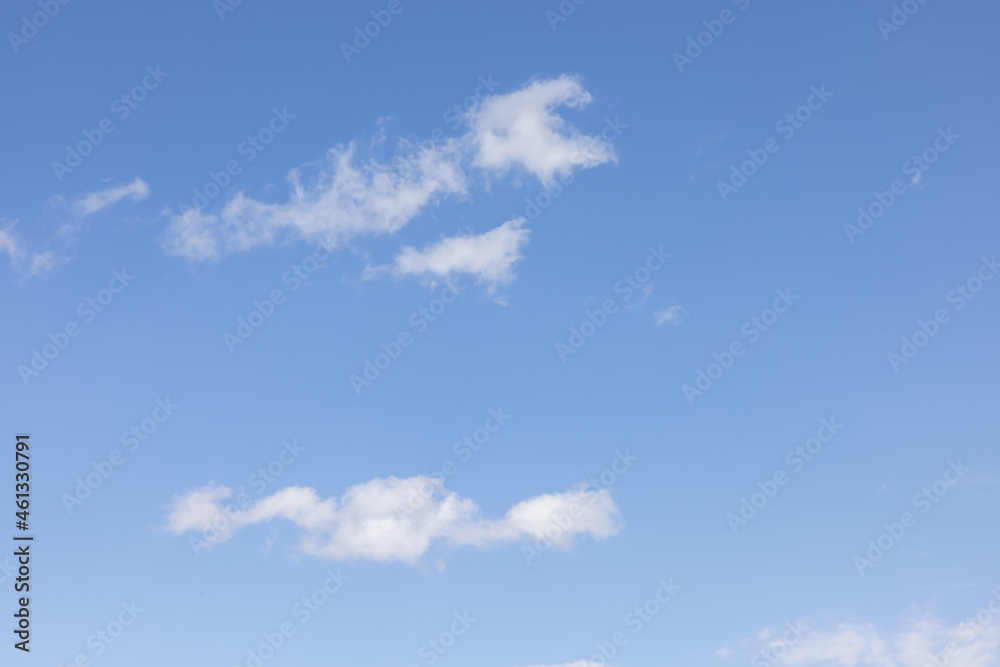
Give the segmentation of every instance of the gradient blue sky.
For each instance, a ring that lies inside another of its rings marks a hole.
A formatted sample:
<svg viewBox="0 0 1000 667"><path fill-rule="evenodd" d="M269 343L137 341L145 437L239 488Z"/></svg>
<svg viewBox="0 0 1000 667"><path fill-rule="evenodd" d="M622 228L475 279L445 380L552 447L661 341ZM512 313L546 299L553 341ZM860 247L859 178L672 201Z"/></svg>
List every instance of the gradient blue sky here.
<svg viewBox="0 0 1000 667"><path fill-rule="evenodd" d="M892 19L892 2L585 2L552 29L557 0L491 4L403 0L388 26L348 63L339 45L390 3L244 2L220 19L210 0L177 3L69 2L25 43L4 48L0 249L11 257L3 267L5 431L33 434L34 650L11 664L69 665L81 654L95 666L247 665L247 653L288 620L297 630L265 665L428 665L421 648L467 610L477 620L434 665L518 667L586 662L619 631L629 640L608 662L625 667L749 664L786 623L800 621L809 630L771 664L921 667L957 635L958 667L1000 665L996 624L967 635L959 624L988 605L995 585L1000 462L997 449L1000 281L987 282L960 310L952 292L1000 250L996 225L998 5L980 0L928 1L886 40L877 22ZM204 210L216 216L239 191L256 202L287 203L289 172L350 143L392 170L403 139L464 136L451 109L478 90L485 78L502 98L533 82L571 81L590 103L555 107L559 136L598 137L609 121L627 126L592 164L566 167L573 180L540 216L504 230L514 243L498 280L463 271L491 248L489 235L460 262L421 276L390 268L404 247L426 250L444 239L481 237L521 215L544 184L522 161L494 171L462 162L467 188L432 198L393 233L351 236L297 291L281 278L315 249L317 239L293 227L249 249L206 259L168 252L179 206L233 159L241 171ZM254 502L288 487L308 487L325 499L380 478L425 476L454 461L446 487L496 519L526 498L566 493L606 470L625 451L637 459L609 490L614 530L577 535L573 545L525 562L522 537L483 548L437 541L411 563L303 554L301 526L281 518L248 526L204 554L167 528L175 498L211 484L247 490ZM446 276L464 291L371 386L357 394L349 380L443 291ZM222 337L276 288L287 297L271 318L231 354ZM791 479L736 535L725 518L779 470ZM853 560L906 511L917 523L863 576ZM51 165L106 117L116 126L80 165L58 179ZM781 147L725 202L716 185L771 137ZM338 568L351 579L304 625L290 610ZM887 357L941 308L949 321L896 373ZM904 189L883 217L850 243L844 227L898 179ZM689 402L682 390L737 340L746 350L704 394ZM616 312L563 364L556 346L610 298ZM81 330L38 375L23 381L18 369L72 320ZM116 449L125 461L72 513L63 498ZM733 22L681 73L673 56L726 9ZM512 417L466 462L452 448L500 407ZM134 600L145 610L100 656L87 640ZM785 458L832 418L845 426L799 472ZM293 440L305 450L258 496L249 478ZM167 398L179 407L133 452L119 440ZM637 632L625 619L672 578L683 589ZM295 118L249 163L240 143L268 124L276 107ZM651 247L672 255L628 302L615 285L646 263ZM774 125L809 99L814 85L834 94L789 138ZM99 293L122 267L135 278L91 322L78 305ZM147 66L169 74L124 119L111 102L143 82ZM949 128L960 137L917 179L903 167ZM925 514L912 498L944 476L951 460L969 468ZM756 341L743 327L774 303L779 289L799 297ZM18 0L3 7L3 32L18 32L39 5Z"/></svg>

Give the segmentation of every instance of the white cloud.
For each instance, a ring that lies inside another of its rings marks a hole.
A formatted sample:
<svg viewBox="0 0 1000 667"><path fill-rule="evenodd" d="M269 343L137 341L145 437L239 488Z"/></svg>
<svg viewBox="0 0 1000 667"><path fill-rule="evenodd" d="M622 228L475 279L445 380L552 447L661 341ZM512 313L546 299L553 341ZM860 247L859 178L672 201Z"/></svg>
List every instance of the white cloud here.
<svg viewBox="0 0 1000 667"><path fill-rule="evenodd" d="M480 235L465 235L445 238L420 250L410 247L404 247L395 259L393 271L399 275L429 276L443 278L459 273L473 275L479 282L489 284L492 290L495 286L508 283L515 279L513 266L523 258L521 250L527 244L530 232L523 217L510 220L496 228Z"/></svg>
<svg viewBox="0 0 1000 667"><path fill-rule="evenodd" d="M614 667L606 663L601 663L590 661L579 661L577 662L560 664L558 665L546 665L532 666L535 667Z"/></svg>
<svg viewBox="0 0 1000 667"><path fill-rule="evenodd" d="M0 230L0 252L5 252L13 258L22 252L18 239L13 231L14 223L11 223L7 228Z"/></svg>
<svg viewBox="0 0 1000 667"><path fill-rule="evenodd" d="M52 269L56 263L55 254L51 251L37 253L32 253L26 269L26 273L27 277L46 273Z"/></svg>
<svg viewBox="0 0 1000 667"><path fill-rule="evenodd" d="M140 201L146 199L150 193L149 185L138 177L130 183L87 194L79 198L73 205L73 210L80 219L110 207L129 196L134 201Z"/></svg>
<svg viewBox="0 0 1000 667"><path fill-rule="evenodd" d="M380 162L369 150L367 157L359 160L357 144L331 149L307 183L301 167L289 172L290 200L285 204L264 203L238 192L217 215L191 209L172 216L162 243L166 252L193 260L217 260L226 255L274 243L281 238L298 238L321 243L330 248L338 247L358 237L394 233L404 226L428 204L445 195L465 193L465 174L458 168L455 141L423 150L411 142L400 139L396 144L397 155L391 163Z"/></svg>
<svg viewBox="0 0 1000 667"><path fill-rule="evenodd" d="M196 209L190 209L172 218L165 237L162 241L162 247L168 254L185 257L193 261L219 260L220 256L219 242L213 228L217 226L218 220L217 216L207 215Z"/></svg>
<svg viewBox="0 0 1000 667"><path fill-rule="evenodd" d="M683 317L687 312L682 306L675 304L655 312L654 315L657 326L670 325L676 326L682 323Z"/></svg>
<svg viewBox="0 0 1000 667"><path fill-rule="evenodd" d="M908 621L896 631L886 631L869 624L853 621L822 629L811 629L802 621L780 629L764 628L755 641L745 645L754 646L753 664L795 667L924 667L934 663L933 657L941 655L952 642L953 654L947 657L949 667L992 667L998 663L998 633L996 624L981 625L966 623L951 627L937 618L928 615ZM716 655L733 655L732 647L723 647Z"/></svg>
<svg viewBox="0 0 1000 667"><path fill-rule="evenodd" d="M487 177L519 168L547 183L556 175L617 160L613 147L598 136L583 135L555 112L558 107L580 107L591 99L576 78L564 76L529 84L511 93L489 97L463 117L469 131L440 143L419 146L408 140L396 140L391 146L395 157L387 161L375 156L376 148L382 148L387 141L381 133L363 152L357 142L330 150L311 181L305 185L301 168L289 173L291 196L287 203L266 203L238 193L217 212L185 210L166 213L171 217L161 244L167 253L196 261L216 261L227 255L282 241L303 239L335 248L362 237L395 233L426 209L449 195L465 195L476 169ZM488 283L500 283L512 276L506 263L520 253L504 245L496 252L472 241L483 236L490 242L523 244L527 232L511 222L480 237L457 237L421 253L412 249L403 250L401 273L436 273L455 261L455 270L472 272Z"/></svg>
<svg viewBox="0 0 1000 667"><path fill-rule="evenodd" d="M518 165L545 183L551 183L555 176L568 174L577 168L588 168L616 160L616 155L611 145L599 137L581 134L553 110L559 107L584 107L593 100L575 77L564 75L554 79L535 81L514 92L489 98L465 117L471 129L467 139L474 149L473 165L491 171L504 172Z"/></svg>
<svg viewBox="0 0 1000 667"><path fill-rule="evenodd" d="M349 488L341 498L321 498L313 488L287 487L244 508L224 503L233 495L228 487L209 485L174 497L168 512L167 529L177 534L198 531L208 534L206 540L213 545L229 539L238 528L279 518L290 520L305 531L299 546L304 553L339 560L366 560L414 563L438 541L453 546L489 547L507 542L545 538L556 548L570 548L576 535L587 534L597 540L617 534L619 511L608 490L591 491L583 484L563 493L541 495L517 503L500 519L484 519L476 503L444 488L442 479L419 476L403 479L394 477L378 478Z"/></svg>

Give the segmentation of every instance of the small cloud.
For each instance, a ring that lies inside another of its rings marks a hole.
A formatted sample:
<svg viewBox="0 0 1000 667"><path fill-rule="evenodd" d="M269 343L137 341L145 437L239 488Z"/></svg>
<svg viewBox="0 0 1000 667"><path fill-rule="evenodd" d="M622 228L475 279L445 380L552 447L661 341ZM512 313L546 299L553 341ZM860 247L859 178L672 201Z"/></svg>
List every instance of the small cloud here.
<svg viewBox="0 0 1000 667"><path fill-rule="evenodd" d="M149 185L138 177L130 183L87 194L79 198L72 207L78 218L83 218L108 208L128 197L135 201L140 201L146 199L150 193Z"/></svg>
<svg viewBox="0 0 1000 667"><path fill-rule="evenodd" d="M530 175L548 186L558 177L619 160L615 151L601 136L581 133L558 112L563 108L582 108L592 100L577 77L565 76L534 81L510 93L493 95L462 116L465 132L440 141L420 144L405 139L387 140L383 126L369 145L356 140L329 150L323 160L306 168L293 168L288 175L290 195L284 203L264 202L238 192L216 212L164 211L170 219L161 243L166 253L196 261L217 261L222 257L291 239L322 243L336 249L360 238L395 234L418 216L450 197L468 196L469 183L492 183L492 178L510 173Z"/></svg>
<svg viewBox="0 0 1000 667"><path fill-rule="evenodd" d="M467 274L475 277L476 281L488 285L491 293L500 285L512 282L515 278L513 266L523 258L522 248L527 244L530 232L524 218L515 218L494 229L479 235L465 235L445 238L420 250L405 246L397 256L392 271L398 275L428 276L441 279L458 274Z"/></svg>
<svg viewBox="0 0 1000 667"><path fill-rule="evenodd" d="M625 306L623 310L633 310L642 309L655 288L651 282L643 285L641 289L642 298L638 302Z"/></svg>
<svg viewBox="0 0 1000 667"><path fill-rule="evenodd" d="M920 667L937 662L935 656L947 646L953 647L949 654L955 667L992 667L997 664L999 636L996 623L981 624L966 622L953 626L931 614L913 617L894 629L879 628L871 624L853 620L822 628L814 628L805 620L799 620L775 631L768 628L755 639L738 642L739 652L753 664L761 663L789 667L819 667L829 665L844 667Z"/></svg>
<svg viewBox="0 0 1000 667"><path fill-rule="evenodd" d="M0 230L0 252L5 252L13 258L17 255L22 252L19 241L13 231L16 222L10 222L7 228Z"/></svg>
<svg viewBox="0 0 1000 667"><path fill-rule="evenodd" d="M54 253L50 251L42 253L36 253L32 255L28 268L28 276L32 276L37 274L46 273L54 267L56 263Z"/></svg>
<svg viewBox="0 0 1000 667"><path fill-rule="evenodd" d="M714 652L715 656L720 659L726 661L731 661L734 655L734 651L730 648L725 645Z"/></svg>
<svg viewBox="0 0 1000 667"><path fill-rule="evenodd" d="M9 256L12 268L24 278L28 278L46 273L54 267L56 263L55 255L52 251L42 252L29 252L25 247L24 241L14 232L15 222L11 222L5 229L0 229L0 252L4 252Z"/></svg>
<svg viewBox="0 0 1000 667"><path fill-rule="evenodd" d="M117 186L83 195L69 205L61 196L53 197L49 203L51 211L65 217L56 233L47 241L41 241L42 245L57 244L65 252L73 244L85 218L108 208L127 198L137 201L147 198L150 193L149 186L139 177L130 183ZM45 274L65 259L52 250L28 250L27 242L13 231L16 222L12 222L4 229L0 230L0 252L5 252L9 255L13 269L24 278Z"/></svg>
<svg viewBox="0 0 1000 667"><path fill-rule="evenodd" d="M666 325L675 326L680 325L683 321L684 316L688 314L686 310L678 304L675 304L655 312L654 317L658 327Z"/></svg>

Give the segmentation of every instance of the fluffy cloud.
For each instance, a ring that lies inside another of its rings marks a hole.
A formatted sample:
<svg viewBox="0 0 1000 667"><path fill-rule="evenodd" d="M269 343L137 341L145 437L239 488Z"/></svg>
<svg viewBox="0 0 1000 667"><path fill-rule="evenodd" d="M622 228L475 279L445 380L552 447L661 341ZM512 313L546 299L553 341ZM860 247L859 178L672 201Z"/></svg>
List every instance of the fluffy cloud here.
<svg viewBox="0 0 1000 667"><path fill-rule="evenodd" d="M476 172L487 177L519 169L547 183L555 176L617 160L613 147L601 138L580 133L555 112L559 107L581 107L592 99L576 78L564 76L553 79L536 81L508 94L491 96L463 116L468 132L437 144L418 144L398 139L391 146L394 157L388 161L375 156L387 142L383 135L362 149L357 142L330 150L313 178L305 184L302 169L293 169L289 176L291 195L286 203L266 203L238 193L216 213L187 209L171 215L161 244L167 253L197 261L216 261L224 256L287 239L304 239L337 248L356 238L395 233L428 207L451 195L465 195ZM483 259L471 256L470 250L482 251L483 243L476 244L471 237L458 237L431 249L431 257L409 248L403 252L402 273L437 273L451 261L490 282L502 282L510 278L508 259L514 257L504 249ZM523 243L527 233L511 222L486 235L484 242Z"/></svg>
<svg viewBox="0 0 1000 667"><path fill-rule="evenodd" d="M950 667L993 667L998 661L998 632L994 619L996 614L989 611L990 621L984 624L971 619L957 626L949 626L937 618L926 616L912 620L896 631L884 631L872 625L853 621L822 629L811 629L802 620L781 629L765 628L758 636L756 641L743 644L755 646L756 655L750 660L753 665L801 667L924 667L938 663L947 647L951 652L944 657ZM731 656L738 652L726 646L717 653L722 657Z"/></svg>
<svg viewBox="0 0 1000 667"><path fill-rule="evenodd" d="M474 149L473 165L488 170L502 173L514 167L521 167L548 185L556 175L565 175L577 168L588 168L616 160L616 155L611 145L599 137L581 134L553 110L559 107L584 107L593 99L576 78L564 75L555 79L536 81L512 93L487 98L480 106L465 116L471 130L465 139Z"/></svg>
<svg viewBox="0 0 1000 667"><path fill-rule="evenodd" d="M588 534L599 541L617 533L619 510L607 489L592 491L583 484L563 493L540 495L514 504L501 519L484 519L475 502L445 488L440 478L418 476L410 478L378 478L349 488L341 498L321 498L313 488L287 487L244 508L228 501L234 493L228 487L209 485L174 497L169 508L166 528L177 535L198 530L206 535L191 540L196 549L226 541L241 527L281 518L297 524L304 532L299 546L304 553L341 561L362 560L414 563L438 541L453 546L491 547L507 542L545 538L556 548L570 548L576 535Z"/></svg>
<svg viewBox="0 0 1000 667"><path fill-rule="evenodd" d="M393 271L399 275L410 275L443 278L459 273L473 275L479 282L489 284L492 291L495 286L511 282L515 277L513 266L523 258L521 251L528 241L529 234L524 217L511 220L496 228L480 235L469 235L450 237L418 250L412 247L406 247L396 256Z"/></svg>

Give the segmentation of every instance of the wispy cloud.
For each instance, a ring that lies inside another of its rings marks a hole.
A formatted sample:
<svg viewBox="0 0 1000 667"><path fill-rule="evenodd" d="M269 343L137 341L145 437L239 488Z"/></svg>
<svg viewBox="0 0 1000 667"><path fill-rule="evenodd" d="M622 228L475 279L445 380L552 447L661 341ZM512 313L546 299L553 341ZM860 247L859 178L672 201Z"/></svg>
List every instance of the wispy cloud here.
<svg viewBox="0 0 1000 667"><path fill-rule="evenodd" d="M783 628L764 628L755 639L740 641L738 650L729 645L716 652L718 656L729 659L752 652L751 664L763 666L822 667L833 665L840 667L925 667L930 664L938 664L937 658L949 647L948 667L991 667L997 664L999 634L994 620L982 625L973 619L953 627L930 614L906 622L897 630L883 630L869 623L851 621L824 628L813 628L802 620Z"/></svg>
<svg viewBox="0 0 1000 667"><path fill-rule="evenodd" d="M74 202L73 210L80 219L109 208L127 197L133 201L140 201L146 199L150 193L149 185L137 177L133 182L86 194Z"/></svg>
<svg viewBox="0 0 1000 667"><path fill-rule="evenodd" d="M149 186L139 177L132 182L85 194L70 203L58 196L49 201L49 206L64 217L59 229L48 239L27 240L13 230L17 221L3 221L7 226L0 231L0 252L6 252L10 258L12 267L23 279L47 273L61 261L65 261L65 253L75 243L77 234L85 218L106 210L126 198L136 201L146 199L150 193ZM55 244L56 250L48 249Z"/></svg>
<svg viewBox="0 0 1000 667"><path fill-rule="evenodd" d="M638 301L632 303L628 305L624 306L624 310L638 310L643 308L654 291L654 285L650 282L642 285L641 290L642 298Z"/></svg>
<svg viewBox="0 0 1000 667"><path fill-rule="evenodd" d="M291 193L289 201L279 204L258 201L240 192L217 214L191 209L172 216L162 243L166 253L197 261L218 260L227 255L273 244L287 238L319 242L330 248L342 246L355 238L396 233L430 203L441 197L466 192L465 174L458 167L454 142L422 149L411 141L399 139L395 145L396 157L388 164L376 158L370 145L362 158L358 143L331 149L320 163L292 170L288 177ZM381 134L373 144L383 145L386 140Z"/></svg>
<svg viewBox="0 0 1000 667"><path fill-rule="evenodd" d="M565 76L535 81L510 93L493 95L462 116L467 129L463 135L434 144L419 145L403 138L391 142L381 133L365 146L357 141L331 149L319 164L294 169L289 173L290 199L283 203L265 203L239 192L217 212L190 209L166 213L170 218L161 244L167 253L194 261L216 261L228 255L289 240L321 242L330 249L363 237L394 234L428 208L451 196L467 196L470 184L517 171L548 183L556 176L618 160L612 146L598 136L582 134L556 112L561 107L583 107L592 100L576 77ZM405 247L394 262L397 275L441 275L453 271L470 273L491 286L512 280L511 268L528 236L522 222L512 221L480 236L456 236L421 250ZM381 157L387 146L392 159Z"/></svg>
<svg viewBox="0 0 1000 667"><path fill-rule="evenodd" d="M545 537L557 548L570 548L576 535L588 534L598 540L617 533L619 510L607 489L591 490L584 484L562 493L540 495L514 504L501 519L485 519L475 502L445 488L442 479L420 476L403 479L394 477L377 478L350 488L341 498L321 498L313 488L287 487L245 508L227 507L225 501L233 495L229 487L210 485L173 497L167 519L167 529L176 534L201 531L209 533L211 545L227 540L241 527L281 518L292 521L305 531L299 546L304 553L341 561L362 560L414 563L438 541L453 546L489 547L504 543ZM558 535L552 538L554 526Z"/></svg>
<svg viewBox="0 0 1000 667"><path fill-rule="evenodd" d="M0 252L4 252L8 255L13 269L24 278L29 278L36 275L46 273L54 267L55 263L54 253L50 251L42 252L29 252L25 247L25 242L13 231L16 223L5 221L6 227L0 231Z"/></svg>

